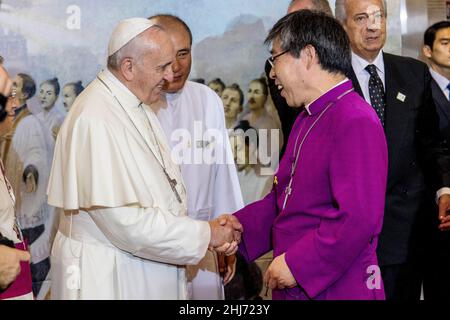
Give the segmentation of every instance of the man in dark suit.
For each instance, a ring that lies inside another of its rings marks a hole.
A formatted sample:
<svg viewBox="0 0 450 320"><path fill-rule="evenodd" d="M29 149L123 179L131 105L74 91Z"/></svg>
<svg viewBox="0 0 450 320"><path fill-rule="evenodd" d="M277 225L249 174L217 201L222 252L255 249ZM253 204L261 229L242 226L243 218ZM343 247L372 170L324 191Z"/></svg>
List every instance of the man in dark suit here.
<svg viewBox="0 0 450 320"><path fill-rule="evenodd" d="M424 43L423 52L425 57L427 57L430 65L430 73L433 78L431 84L433 98L436 104L440 120L440 128L448 142L450 142L450 58L450 21L441 21L429 27L426 31L424 37Z"/></svg>
<svg viewBox="0 0 450 320"><path fill-rule="evenodd" d="M450 141L450 36L450 21L441 21L429 27L426 31L424 37L424 45L423 50L424 56L428 58L432 79L431 83L432 95L439 115L441 132L449 145ZM450 301L450 278L441 276L436 270L450 270L450 232L437 232L433 227L429 237L427 253L427 266L430 271L426 273L424 281L424 293L425 299L444 300ZM450 227L450 218L448 218L441 224L440 229L444 231L449 231Z"/></svg>
<svg viewBox="0 0 450 320"><path fill-rule="evenodd" d="M352 70L348 71L356 89L375 109L385 129L389 154L388 180L384 223L377 250L377 254L384 282L387 299L410 300L419 300L422 285L427 221L433 221L437 230L439 223L439 219L444 220L450 206L450 196L445 188L450 185L449 150L439 133L439 119L431 93L431 77L426 65L416 60L393 55L381 52L386 40L386 2L381 0L337 0L335 14L346 30L352 46ZM436 205L435 196L439 205L439 211ZM438 273L439 269L433 272Z"/></svg>
<svg viewBox="0 0 450 320"><path fill-rule="evenodd" d="M275 80L270 78L269 74L272 68L268 60L265 66L265 70L267 77L269 90L275 107L279 116L284 139L283 143L283 147L280 154L280 158L283 156L286 145L293 125L297 117L301 110L301 108L295 108L289 107L285 99L280 95L280 91L275 84ZM292 0L288 8L288 14L297 11L306 9L323 12L331 16L332 16L332 12L328 0Z"/></svg>

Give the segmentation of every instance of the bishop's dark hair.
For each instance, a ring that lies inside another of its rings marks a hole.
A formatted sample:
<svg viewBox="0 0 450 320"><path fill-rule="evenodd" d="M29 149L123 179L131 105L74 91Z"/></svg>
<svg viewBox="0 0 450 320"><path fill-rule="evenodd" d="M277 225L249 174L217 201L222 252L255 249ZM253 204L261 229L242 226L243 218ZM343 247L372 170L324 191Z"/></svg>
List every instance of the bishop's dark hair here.
<svg viewBox="0 0 450 320"><path fill-rule="evenodd" d="M287 51L295 58L299 58L303 49L309 45L315 48L322 69L332 73L348 74L351 69L351 52L349 39L345 31L339 22L335 19L323 13L307 10L300 10L287 15L279 20L270 31L264 43L268 45L278 39L282 50Z"/></svg>

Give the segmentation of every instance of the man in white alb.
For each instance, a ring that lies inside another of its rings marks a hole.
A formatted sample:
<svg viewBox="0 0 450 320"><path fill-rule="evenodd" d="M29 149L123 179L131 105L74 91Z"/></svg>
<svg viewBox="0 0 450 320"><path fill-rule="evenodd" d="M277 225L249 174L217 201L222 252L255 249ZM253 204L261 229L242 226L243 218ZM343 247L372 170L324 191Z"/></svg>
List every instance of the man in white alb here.
<svg viewBox="0 0 450 320"><path fill-rule="evenodd" d="M173 152L176 161L180 164L182 175L186 184L188 215L197 220L207 221L218 217L224 213L234 212L243 206L242 196L225 125L225 119L222 102L215 92L208 87L191 81L187 81L190 73L192 60L191 54L192 34L186 23L176 16L168 15L158 15L150 18L151 22L160 25L168 32L175 50L175 58L172 67L174 78L165 90L165 94L157 105L157 114ZM200 300L217 300L224 299L222 280L219 274L218 262L213 252L209 252L197 266L188 268L189 288L191 299ZM234 272L231 264L224 276L224 284L229 281ZM218 136L208 135L208 130L215 130ZM213 154L217 155L215 159L208 157ZM183 153L180 157L178 151Z"/></svg>

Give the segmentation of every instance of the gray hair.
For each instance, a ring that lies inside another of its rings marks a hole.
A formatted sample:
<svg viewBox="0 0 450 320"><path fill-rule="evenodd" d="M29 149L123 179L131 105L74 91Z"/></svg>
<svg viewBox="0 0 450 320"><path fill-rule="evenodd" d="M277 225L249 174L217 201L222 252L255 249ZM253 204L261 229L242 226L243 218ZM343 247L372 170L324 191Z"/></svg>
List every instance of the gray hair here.
<svg viewBox="0 0 450 320"><path fill-rule="evenodd" d="M146 41L141 41L144 36L143 33L141 33L130 41L118 51L112 55L108 57L107 61L107 65L108 69L118 71L123 60L130 57L140 61L142 56L145 52L144 51L149 49L153 49L155 47L155 43ZM148 29L156 28L160 30L164 30L161 26L157 25L153 25Z"/></svg>
<svg viewBox="0 0 450 320"><path fill-rule="evenodd" d="M333 14L328 0L307 0L310 1L312 6L310 10L322 12L330 16L333 16ZM290 8L298 2L301 1L306 1L304 0L292 0L289 5L289 9Z"/></svg>
<svg viewBox="0 0 450 320"><path fill-rule="evenodd" d="M341 24L344 24L345 23L347 18L346 7L346 0L336 0L335 7L335 16L337 20L341 22ZM383 0L384 12L385 16L387 16L387 4L386 0Z"/></svg>

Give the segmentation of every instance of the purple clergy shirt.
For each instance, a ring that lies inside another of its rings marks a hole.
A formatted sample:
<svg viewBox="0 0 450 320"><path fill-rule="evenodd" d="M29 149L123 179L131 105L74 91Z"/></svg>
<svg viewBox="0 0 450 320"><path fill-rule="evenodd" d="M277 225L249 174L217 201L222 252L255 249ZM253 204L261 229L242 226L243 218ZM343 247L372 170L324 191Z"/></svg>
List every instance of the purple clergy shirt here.
<svg viewBox="0 0 450 320"><path fill-rule="evenodd" d="M348 93L352 88L352 81L346 81L323 95L309 106L309 113L304 109L296 121L288 141L287 148L276 175L278 182L267 197L244 208L234 214L244 226L243 240L239 250L247 260L254 260L272 249L275 257L285 254L286 262L298 284L296 288L273 291L273 299L361 299L368 300L385 298L380 274L376 271L373 277L378 277L379 288L373 288L371 272L378 267L376 248L383 221L387 175L387 147L383 128L373 108L355 92ZM303 143L292 185L292 192L284 209L283 205L290 178L291 166L295 160L294 149L298 150L300 143L308 130L331 102L331 106L320 118Z"/></svg>

